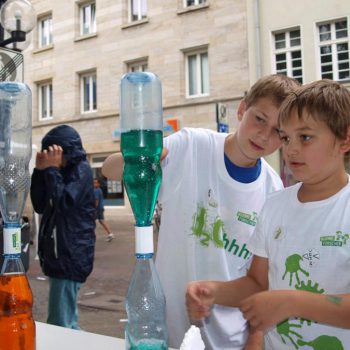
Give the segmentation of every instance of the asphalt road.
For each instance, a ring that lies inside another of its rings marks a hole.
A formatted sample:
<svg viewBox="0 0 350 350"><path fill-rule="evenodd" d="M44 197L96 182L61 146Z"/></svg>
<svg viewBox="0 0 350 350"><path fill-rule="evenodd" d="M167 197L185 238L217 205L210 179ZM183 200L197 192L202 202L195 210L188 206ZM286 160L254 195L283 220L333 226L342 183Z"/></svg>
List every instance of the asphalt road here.
<svg viewBox="0 0 350 350"><path fill-rule="evenodd" d="M124 338L124 323L119 321L127 319L124 304L124 300L134 266L135 261L134 254L134 220L132 215L113 215L105 218L115 236L111 242L105 242L106 235L98 222L96 232L97 236L94 265L93 271L81 288L79 295L79 323L81 328L86 331L115 337ZM42 273L38 260L35 259L35 246L30 246L30 264L27 274L34 296L34 301L33 314L36 321L46 322L47 312L48 280Z"/></svg>

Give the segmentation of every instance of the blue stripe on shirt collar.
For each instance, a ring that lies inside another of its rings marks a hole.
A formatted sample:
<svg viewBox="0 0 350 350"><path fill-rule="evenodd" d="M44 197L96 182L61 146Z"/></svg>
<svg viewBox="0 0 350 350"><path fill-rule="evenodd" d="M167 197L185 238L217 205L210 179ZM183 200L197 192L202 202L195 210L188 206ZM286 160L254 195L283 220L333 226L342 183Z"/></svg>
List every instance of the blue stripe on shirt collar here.
<svg viewBox="0 0 350 350"><path fill-rule="evenodd" d="M244 183L250 183L255 181L259 176L261 172L261 159L258 159L256 165L253 167L241 167L236 165L232 162L230 160L225 153L224 156L225 166L230 176L230 177L239 182Z"/></svg>

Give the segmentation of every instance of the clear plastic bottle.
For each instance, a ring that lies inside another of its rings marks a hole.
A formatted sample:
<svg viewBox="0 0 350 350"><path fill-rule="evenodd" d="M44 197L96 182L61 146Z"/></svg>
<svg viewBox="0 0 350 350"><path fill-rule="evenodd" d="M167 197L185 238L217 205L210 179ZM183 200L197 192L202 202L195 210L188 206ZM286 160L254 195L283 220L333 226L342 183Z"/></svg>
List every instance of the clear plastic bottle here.
<svg viewBox="0 0 350 350"><path fill-rule="evenodd" d="M148 227L136 227L136 262L127 293L126 300L126 309L128 317L128 322L125 330L126 350L168 350L168 333L166 324L165 309L165 297L153 261L153 233L152 226Z"/></svg>
<svg viewBox="0 0 350 350"><path fill-rule="evenodd" d="M150 72L133 72L125 75L121 81L121 101L120 105L121 115L120 123L121 127L121 149L124 160L124 165L123 180L135 217L137 226L147 226L151 225L152 218L162 176L160 158L163 146L163 136L162 132L163 128L161 83L157 76Z"/></svg>
<svg viewBox="0 0 350 350"><path fill-rule="evenodd" d="M25 84L10 82L0 82L0 208L4 224L3 236L4 240L4 261L0 271L0 350L35 350L35 325L32 315L33 297L21 259L21 227L20 222L24 206L29 190L30 185L29 164L32 146L31 141L31 91Z"/></svg>
<svg viewBox="0 0 350 350"><path fill-rule="evenodd" d="M4 223L19 223L30 187L30 182L29 163L31 156L32 145L31 93L30 89L25 84L13 82L1 82L0 85L0 206Z"/></svg>

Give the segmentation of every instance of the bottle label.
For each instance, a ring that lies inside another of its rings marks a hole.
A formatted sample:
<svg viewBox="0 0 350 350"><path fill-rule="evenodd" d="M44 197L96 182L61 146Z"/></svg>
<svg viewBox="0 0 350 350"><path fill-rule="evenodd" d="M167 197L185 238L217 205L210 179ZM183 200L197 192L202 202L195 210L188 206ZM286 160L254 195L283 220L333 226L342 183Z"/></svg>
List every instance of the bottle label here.
<svg viewBox="0 0 350 350"><path fill-rule="evenodd" d="M20 254L21 252L21 227L19 226L17 227L4 227L3 235L4 237L4 254Z"/></svg>

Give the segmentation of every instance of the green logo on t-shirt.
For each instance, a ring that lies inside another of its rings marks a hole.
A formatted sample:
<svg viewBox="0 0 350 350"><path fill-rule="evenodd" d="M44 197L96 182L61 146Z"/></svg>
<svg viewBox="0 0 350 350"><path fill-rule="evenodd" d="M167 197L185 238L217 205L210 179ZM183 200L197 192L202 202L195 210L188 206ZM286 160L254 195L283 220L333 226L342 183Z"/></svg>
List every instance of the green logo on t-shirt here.
<svg viewBox="0 0 350 350"><path fill-rule="evenodd" d="M320 237L320 240L322 244L322 246L337 246L341 247L344 245L346 245L347 241L349 238L349 234L344 234L340 231L337 231L335 235L332 235Z"/></svg>

